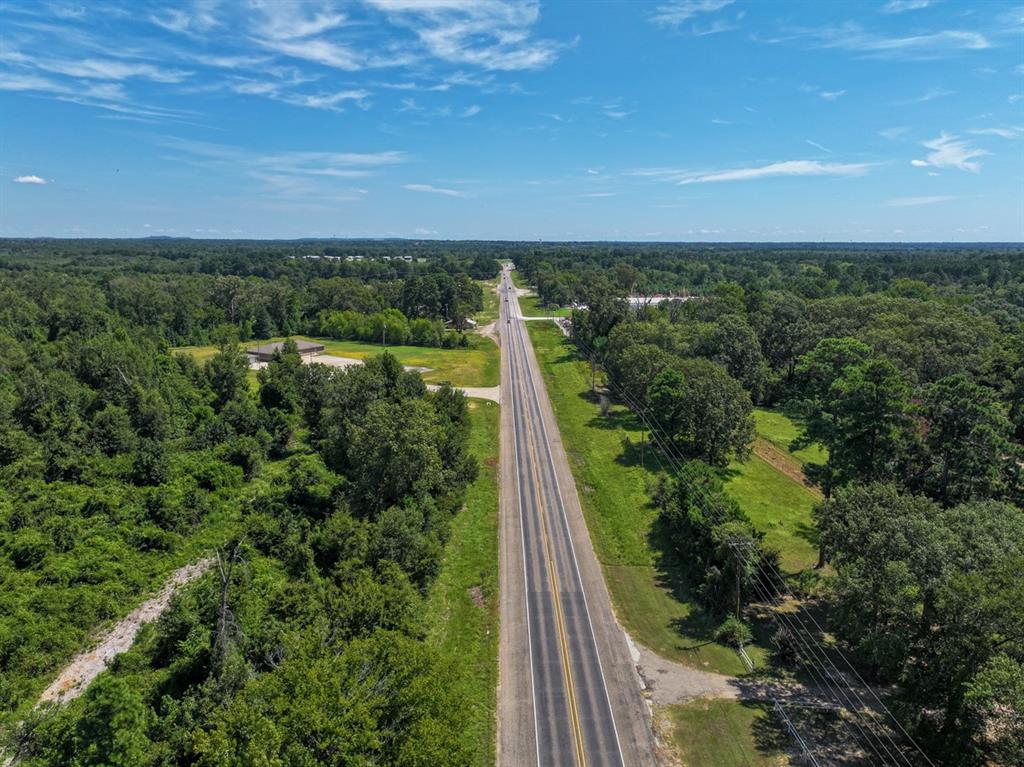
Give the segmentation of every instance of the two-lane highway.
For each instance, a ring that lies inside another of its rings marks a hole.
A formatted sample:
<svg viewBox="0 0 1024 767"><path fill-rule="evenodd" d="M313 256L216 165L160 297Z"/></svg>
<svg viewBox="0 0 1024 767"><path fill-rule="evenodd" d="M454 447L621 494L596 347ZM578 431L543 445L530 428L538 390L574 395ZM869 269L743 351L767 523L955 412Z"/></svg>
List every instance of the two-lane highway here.
<svg viewBox="0 0 1024 767"><path fill-rule="evenodd" d="M500 285L502 357L502 643L499 706L499 758L502 765L604 766L653 765L653 745L646 708L621 630L616 625L586 530L564 452L521 315L514 288L506 270Z"/></svg>

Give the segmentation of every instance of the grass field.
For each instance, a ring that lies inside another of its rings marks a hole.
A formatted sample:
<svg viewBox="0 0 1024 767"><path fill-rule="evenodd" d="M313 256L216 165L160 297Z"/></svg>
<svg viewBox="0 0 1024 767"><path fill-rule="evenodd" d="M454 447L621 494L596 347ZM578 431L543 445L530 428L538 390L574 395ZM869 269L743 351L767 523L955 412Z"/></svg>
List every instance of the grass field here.
<svg viewBox="0 0 1024 767"><path fill-rule="evenodd" d="M535 296L524 296L519 298L519 302L521 310L524 316L531 317L551 316L554 317L569 317L572 311L570 307L549 307L541 306L539 299Z"/></svg>
<svg viewBox="0 0 1024 767"><path fill-rule="evenodd" d="M815 445L795 451L790 449L791 442L796 439L800 432L800 426L799 422L778 411L761 408L755 408L754 413L758 435L790 454L802 464L809 463L824 463L827 458L827 453L822 447Z"/></svg>
<svg viewBox="0 0 1024 767"><path fill-rule="evenodd" d="M698 699L685 704L666 707L664 712L678 756L686 767L782 767L790 764L784 749L787 742L787 736L776 721L767 704L721 699Z"/></svg>
<svg viewBox="0 0 1024 767"><path fill-rule="evenodd" d="M499 298L496 291L497 279L493 280L477 280L483 291L483 309L479 312L473 315L473 319L480 325L484 325L497 320L499 313Z"/></svg>
<svg viewBox="0 0 1024 767"><path fill-rule="evenodd" d="M648 448L644 467L639 464L639 427L627 408L613 406L608 418L600 417L598 405L589 397L590 381L588 365L574 359L558 328L546 323L530 323L528 327L543 373L574 474L596 554L603 567L617 616L635 639L665 657L696 667L728 674L741 674L745 669L734 651L709 640L716 623L692 603L672 554L664 554L656 525L658 513L650 500L648 488L657 478L657 464ZM635 447L623 448L627 438ZM759 655L758 648L751 648L752 655Z"/></svg>
<svg viewBox="0 0 1024 767"><path fill-rule="evenodd" d="M447 381L459 386L474 386L485 387L498 385L500 377L500 358L498 346L492 340L468 333L469 347L452 349L408 346L388 346L387 350L404 365L431 368L422 375L424 380L429 383ZM324 343L326 354L361 359L382 353L381 345L352 341L339 341L330 339L295 336ZM216 348L211 346L177 347L176 352L190 354L200 361L204 361L216 354ZM274 338L249 341L244 344L246 348L283 339Z"/></svg>
<svg viewBox="0 0 1024 767"><path fill-rule="evenodd" d="M472 716L464 723L465 738L474 746L478 765L493 765L495 761L495 719L498 637L498 483L497 476L499 409L496 403L473 400L470 404L472 423L471 448L480 465L480 475L468 490L465 507L454 519L439 573L428 598L427 621L430 643L439 650L448 667L448 680L462 698L473 702Z"/></svg>
<svg viewBox="0 0 1024 767"><path fill-rule="evenodd" d="M795 572L815 565L817 558L817 536L811 517L811 510L818 499L808 489L774 468L754 454L744 463L732 462L726 472L725 489L740 505L756 528L766 534L766 545L780 551L782 571Z"/></svg>

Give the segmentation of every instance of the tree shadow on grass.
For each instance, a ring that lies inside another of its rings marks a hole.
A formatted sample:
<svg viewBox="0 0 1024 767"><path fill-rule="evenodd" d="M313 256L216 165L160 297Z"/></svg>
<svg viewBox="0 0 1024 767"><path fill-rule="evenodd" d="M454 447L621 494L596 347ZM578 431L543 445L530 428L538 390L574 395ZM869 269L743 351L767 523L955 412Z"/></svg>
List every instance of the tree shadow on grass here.
<svg viewBox="0 0 1024 767"><path fill-rule="evenodd" d="M713 633L720 621L702 608L697 600L696 588L698 584L693 581L683 563L671 545L669 535L662 517L658 514L648 534L648 543L654 555L654 579L657 586L668 591L675 600L684 604L690 604L692 608L686 617L673 619L670 626L682 636L697 639L697 643L684 649L694 649L714 643Z"/></svg>
<svg viewBox="0 0 1024 767"><path fill-rule="evenodd" d="M806 541L815 547L818 547L820 543L820 535L818 529L812 524L805 522L798 523L794 532L796 536Z"/></svg>

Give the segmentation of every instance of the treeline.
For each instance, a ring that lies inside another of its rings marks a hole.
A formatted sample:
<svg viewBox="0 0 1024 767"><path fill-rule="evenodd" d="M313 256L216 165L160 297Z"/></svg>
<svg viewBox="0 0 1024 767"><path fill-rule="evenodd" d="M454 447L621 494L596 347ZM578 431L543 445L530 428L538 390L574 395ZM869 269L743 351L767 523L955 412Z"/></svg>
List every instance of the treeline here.
<svg viewBox="0 0 1024 767"><path fill-rule="evenodd" d="M235 325L242 340L317 332L322 312L343 311L369 315L396 308L409 319L438 320L457 333L465 329L466 318L482 308L483 294L475 279L494 278L500 268L495 258L481 255L463 258L431 252L408 262L397 255L384 262L379 251L375 260L345 261L346 256L325 257L338 246L283 244L275 249L264 244L206 243L201 247L191 241L126 242L122 241L0 241L0 281L36 299L44 295L54 277L81 296L81 303L100 301L131 327L147 330L164 338L172 346L210 344L214 330L222 324ZM87 308L68 305L65 312Z"/></svg>
<svg viewBox="0 0 1024 767"><path fill-rule="evenodd" d="M1024 324L1024 253L982 249L977 253L922 249L895 253L736 253L721 260L656 254L649 264L627 256L618 261L583 255L544 260L519 257L539 280L574 284L571 299L587 306L572 313L572 335L582 355L607 372L610 392L648 419L683 469L656 492L665 531L704 606L725 619L719 636L736 644L750 637L740 619L748 602L764 602L778 589L776 556L724 492L716 470L745 455L754 434L753 403L781 407L799 419L803 430L793 448L817 443L827 460L804 468L827 498L815 512L821 551L819 565L833 568L812 593L826 605L830 630L873 682L896 683L902 722L938 762L951 765L1016 764L1024 759L1024 597L1019 576L1024 548ZM622 299L671 276L671 288L695 298L639 306ZM796 660L792 638L781 632L775 638L779 659ZM702 262L706 273L732 277L716 282L689 279Z"/></svg>

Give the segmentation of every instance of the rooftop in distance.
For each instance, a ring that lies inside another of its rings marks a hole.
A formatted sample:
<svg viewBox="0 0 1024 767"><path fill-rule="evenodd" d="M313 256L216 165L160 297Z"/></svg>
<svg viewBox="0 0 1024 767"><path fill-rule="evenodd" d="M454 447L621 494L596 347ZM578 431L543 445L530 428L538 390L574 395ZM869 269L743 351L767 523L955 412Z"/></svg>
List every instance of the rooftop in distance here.
<svg viewBox="0 0 1024 767"><path fill-rule="evenodd" d="M247 349L246 352L260 361L270 361L275 353L283 347L285 341L277 341L258 345L255 347ZM325 348L323 344L300 339L292 339L296 346L300 355L311 357L324 352Z"/></svg>

